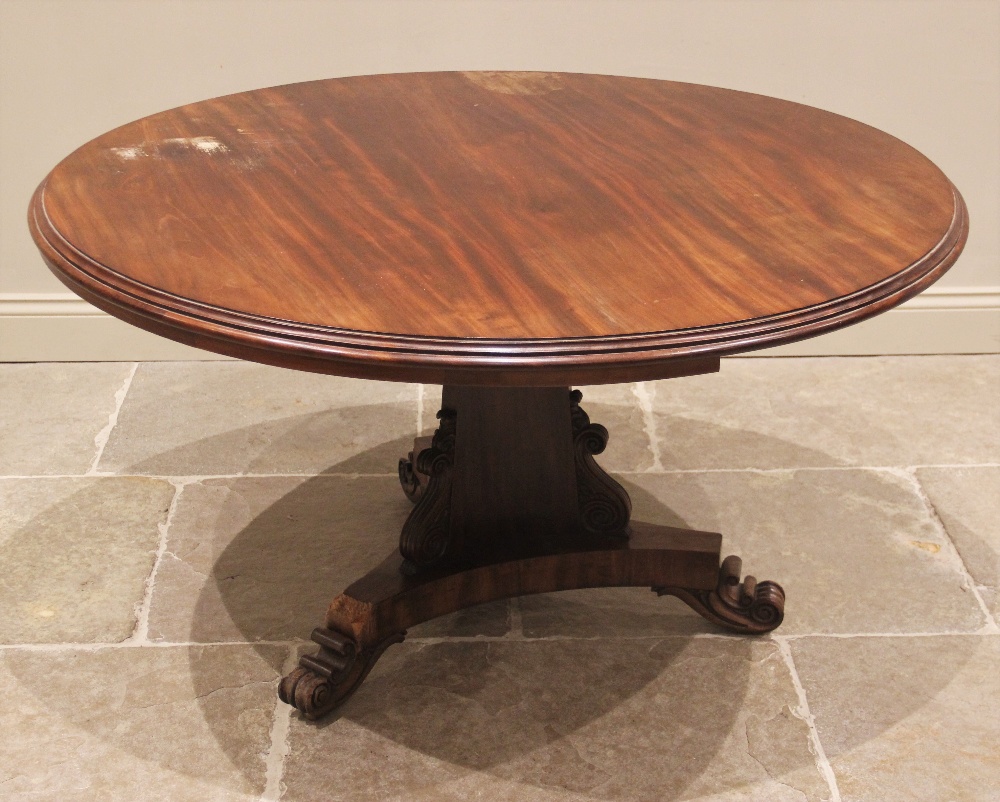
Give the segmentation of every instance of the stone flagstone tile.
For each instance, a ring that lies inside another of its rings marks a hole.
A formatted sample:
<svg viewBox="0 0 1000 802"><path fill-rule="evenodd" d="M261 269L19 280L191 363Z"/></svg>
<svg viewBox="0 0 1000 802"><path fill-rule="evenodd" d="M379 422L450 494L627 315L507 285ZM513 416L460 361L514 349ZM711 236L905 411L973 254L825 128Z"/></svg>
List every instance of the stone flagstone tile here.
<svg viewBox="0 0 1000 802"><path fill-rule="evenodd" d="M804 471L730 472L626 476L635 519L723 533L723 555L736 554L743 558L744 572L782 584L788 596L780 634L814 633L977 631L985 622L975 598L963 588L963 575L910 480L889 472L861 470ZM640 589L555 594L520 599L524 631L531 637L566 635L590 637L609 634L649 635L705 629L719 631L700 622L686 622L684 608Z"/></svg>
<svg viewBox="0 0 1000 802"><path fill-rule="evenodd" d="M416 424L416 391L414 385L354 380L238 362L143 363L137 372L99 466L101 471L185 475L252 473L316 473L324 471L374 473L394 473L404 445L413 438Z"/></svg>
<svg viewBox="0 0 1000 802"><path fill-rule="evenodd" d="M807 726L793 713L798 701L786 668L774 643L741 639L673 639L410 644L392 647L337 717L313 725L293 716L284 776L285 800L458 800L479 799L539 802L582 800L761 800L827 800L829 793L811 754Z"/></svg>
<svg viewBox="0 0 1000 802"><path fill-rule="evenodd" d="M175 488L167 481L142 477L0 479L0 639L0 643L90 643L123 641L132 633L159 542L158 525L165 522Z"/></svg>
<svg viewBox="0 0 1000 802"><path fill-rule="evenodd" d="M831 639L811 638L791 641L794 661L808 699L825 752L833 768L843 802L996 802L1000 787L1000 636L959 636Z"/></svg>
<svg viewBox="0 0 1000 802"><path fill-rule="evenodd" d="M278 640L308 637L314 627L321 625L330 600L398 548L399 531L412 505L403 495L395 477L357 477L320 476L213 479L184 486L168 534L167 548L157 573L150 611L149 637L154 640L195 642ZM506 601L465 611L410 629L410 637L463 634L503 635L509 628Z"/></svg>
<svg viewBox="0 0 1000 802"><path fill-rule="evenodd" d="M885 466L997 462L1000 452L1000 355L950 355L939 356L832 358L725 359L720 373L650 383L661 461L666 469L829 466L834 465Z"/></svg>
<svg viewBox="0 0 1000 802"><path fill-rule="evenodd" d="M1000 497L1000 467L989 467L932 469L919 469L917 475L976 584L995 618L1000 619Z"/></svg>
<svg viewBox="0 0 1000 802"><path fill-rule="evenodd" d="M605 452L597 457L597 461L608 471L644 471L653 466L653 457L645 427L643 414L631 384L580 386L583 396L581 406L593 422L604 425L611 435ZM435 416L442 403L441 387L436 385L423 385L423 434L432 435L436 428Z"/></svg>
<svg viewBox="0 0 1000 802"><path fill-rule="evenodd" d="M46 363L42 364L0 364L0 475L82 474L88 470L97 452L95 437L103 430L116 407L116 394L122 387L132 368L132 363Z"/></svg>
<svg viewBox="0 0 1000 802"><path fill-rule="evenodd" d="M7 800L59 800L63 802L156 802L203 802L207 800L257 800L263 791L278 672L287 649L217 646L160 648L112 648L89 651L42 652L13 649L0 653L0 729L14 737L0 738L0 798Z"/></svg>

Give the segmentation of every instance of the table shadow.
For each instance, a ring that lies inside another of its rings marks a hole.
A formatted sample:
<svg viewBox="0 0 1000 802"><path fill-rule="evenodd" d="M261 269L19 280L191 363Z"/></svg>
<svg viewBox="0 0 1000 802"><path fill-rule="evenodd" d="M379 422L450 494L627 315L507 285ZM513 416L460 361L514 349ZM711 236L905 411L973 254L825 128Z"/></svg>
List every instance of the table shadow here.
<svg viewBox="0 0 1000 802"><path fill-rule="evenodd" d="M691 657L693 632L711 628L674 599L659 599L646 588L597 591L607 593L641 593L663 609L661 641L653 637L616 639L613 628L597 640L554 631L542 639L511 637L511 610L506 600L482 605L411 628L405 644L391 647L352 699L324 720L295 727L295 774L308 774L310 783L341 785L337 773L347 760L368 761L362 752L350 758L357 730L454 767L530 783L534 772L538 787L571 787L586 796L581 770L596 784L601 773L576 754L570 742L609 717L628 719L619 736L650 712L650 699L657 698L655 727L663 743L634 757L635 771L656 777L657 799L672 799L704 772L737 720L753 666L751 642L736 638L726 641L725 671L711 672L712 683L693 673L681 692L672 695L669 688L649 689L676 663ZM330 599L397 548L399 529L411 508L394 478L342 477L340 464L299 483L255 516L218 554L191 620L190 640L198 642L219 640L220 601L241 639L251 643L307 635L319 623ZM686 527L686 522L644 490L625 481L630 493L663 524ZM625 630L649 626L650 609L616 612L617 623ZM587 617L571 599L558 599L563 616ZM325 746L303 764L303 740L313 738ZM255 479L234 480L241 487L230 503L241 506ZM625 788L620 796L604 788L597 798L632 798ZM391 444L402 455L412 446L402 439ZM371 515L376 521L369 531L357 525ZM665 795L664 777L675 791ZM491 640L471 640L485 633Z"/></svg>
<svg viewBox="0 0 1000 802"><path fill-rule="evenodd" d="M624 787L593 798L678 800L705 772L738 719L750 683L752 641L727 638L727 652L734 658L712 683L689 681L673 695L655 685L663 674L677 670L701 641L690 636L694 614L664 616L663 640L656 641L631 639L580 640L570 623L564 632L549 629L546 640L446 640L450 636L474 637L476 630L502 634L510 621L510 609L501 602L461 613L412 634L414 640L391 648L361 689L337 714L319 723L292 727L298 756L288 769L337 782L337 766L350 756L330 754L326 747L351 741L336 735L338 728L360 730L446 764L542 787L564 787L586 797L589 793L580 773L594 770L571 753L574 733L583 738L608 716L640 721L650 693L660 699L656 727L661 741L643 755L660 791L654 798ZM276 647L258 642L304 638L320 622L328 600L396 547L399 528L410 508L391 476L370 479L341 477L345 465L337 463L315 477L302 479L239 530L217 555L194 606L189 637L192 642L246 641L278 671ZM234 766L250 775L246 755L234 746L230 734L243 713L199 701L205 720ZM667 506L633 484L627 487L649 520L676 526L687 525ZM39 698L55 716L65 705L52 702L53 687L42 672L14 670L22 687ZM142 758L207 781L213 779L163 756L149 740L116 744ZM338 523L345 511L364 520L374 505L380 525L345 545ZM673 420L674 435L725 440L726 430L701 421ZM193 689L199 697L217 688L218 674L208 672L193 650L190 662ZM965 660L955 659L953 672L939 674L899 717L918 709L949 681ZM220 603L233 628L232 636L221 637L205 624L218 616ZM406 452L413 442L399 438L370 449L381 454ZM316 429L316 414L287 419L288 426ZM277 537L284 560L276 581L273 545ZM172 450L180 457L187 447L212 448L212 437ZM251 579L271 577L270 581L234 583L234 568ZM786 772L812 764L805 748L801 762L783 766ZM812 464L823 455L801 448L803 464ZM352 465L366 460L366 451L344 461ZM716 792L732 790L723 776ZM594 404L591 417L600 422L600 404ZM360 496L350 491L351 483L366 488ZM744 446L748 437L773 438L737 432ZM641 775L647 764L639 761L632 774ZM316 749L302 744L315 734ZM88 721L75 719L74 724L87 730ZM378 415L378 407L366 407L366 414ZM780 442L785 454L796 446ZM262 619L260 610L276 612Z"/></svg>

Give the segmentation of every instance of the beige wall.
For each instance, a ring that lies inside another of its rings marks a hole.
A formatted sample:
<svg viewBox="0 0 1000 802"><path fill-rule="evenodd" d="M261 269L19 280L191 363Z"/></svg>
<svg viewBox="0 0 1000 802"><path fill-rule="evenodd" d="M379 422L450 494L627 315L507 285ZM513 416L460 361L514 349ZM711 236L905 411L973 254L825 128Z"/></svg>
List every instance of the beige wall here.
<svg viewBox="0 0 1000 802"><path fill-rule="evenodd" d="M452 69L527 69L599 72L692 81L762 93L822 107L870 123L914 145L942 167L964 193L971 211L972 231L965 255L941 284L977 298L978 310L996 305L1000 273L1000 0L381 0L0 0L0 318L27 303L57 303L63 289L46 271L28 236L23 217L30 193L47 171L74 147L112 127L178 104L251 88L322 77L392 71ZM0 329L10 353L10 329Z"/></svg>

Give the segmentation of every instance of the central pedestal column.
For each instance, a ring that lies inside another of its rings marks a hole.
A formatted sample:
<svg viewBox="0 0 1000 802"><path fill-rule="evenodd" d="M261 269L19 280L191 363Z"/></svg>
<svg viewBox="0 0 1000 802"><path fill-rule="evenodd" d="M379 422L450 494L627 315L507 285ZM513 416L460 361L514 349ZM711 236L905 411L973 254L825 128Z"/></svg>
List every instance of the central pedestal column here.
<svg viewBox="0 0 1000 802"><path fill-rule="evenodd" d="M592 423L579 405L581 394L565 388L514 388L444 387L439 430L429 442L417 442L409 458L400 462L400 477L404 488L417 505L402 531L401 544L405 572L414 575L421 570L453 559L495 557L499 547L518 553L578 546L581 533L628 537L631 503L625 490L598 466L593 457L604 450L609 436L605 427Z"/></svg>

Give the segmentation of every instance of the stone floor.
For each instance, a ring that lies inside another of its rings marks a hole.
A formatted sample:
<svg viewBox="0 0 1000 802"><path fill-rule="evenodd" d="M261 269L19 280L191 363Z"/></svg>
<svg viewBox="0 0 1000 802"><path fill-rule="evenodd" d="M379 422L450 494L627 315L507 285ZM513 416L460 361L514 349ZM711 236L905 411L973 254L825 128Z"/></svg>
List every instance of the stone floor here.
<svg viewBox="0 0 1000 802"><path fill-rule="evenodd" d="M433 422L439 388L334 379L233 362L1 365L0 384L0 800L543 800L1000 801L1000 356L837 359L730 359L719 375L584 389L585 409L613 433L603 461L631 491L637 518L720 532L753 575L782 582L788 594L786 622L773 636L754 639L722 635L678 602L637 588L568 592L488 605L423 625L388 653L339 716L309 724L275 699L277 677L291 667L331 596L390 551L409 506L394 480L396 457Z"/></svg>

